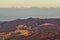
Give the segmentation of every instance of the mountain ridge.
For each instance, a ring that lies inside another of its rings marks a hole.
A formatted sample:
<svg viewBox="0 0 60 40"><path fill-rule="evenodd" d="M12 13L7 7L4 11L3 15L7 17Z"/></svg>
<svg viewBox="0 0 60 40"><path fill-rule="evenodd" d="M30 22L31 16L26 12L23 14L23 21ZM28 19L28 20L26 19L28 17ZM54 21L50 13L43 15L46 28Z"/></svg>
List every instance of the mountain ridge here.
<svg viewBox="0 0 60 40"><path fill-rule="evenodd" d="M58 24L56 25L59 26L60 26L60 22L59 24L60 20L59 18L57 19L46 19L34 18L29 18L27 19L17 19L12 21L8 21L0 23L0 30L4 30L4 32L6 28L7 29L9 30L8 28L12 28L10 30L12 29L15 29L16 26L22 24L24 24L28 26L38 27L36 26L46 23ZM57 28L58 28L59 27L57 27Z"/></svg>

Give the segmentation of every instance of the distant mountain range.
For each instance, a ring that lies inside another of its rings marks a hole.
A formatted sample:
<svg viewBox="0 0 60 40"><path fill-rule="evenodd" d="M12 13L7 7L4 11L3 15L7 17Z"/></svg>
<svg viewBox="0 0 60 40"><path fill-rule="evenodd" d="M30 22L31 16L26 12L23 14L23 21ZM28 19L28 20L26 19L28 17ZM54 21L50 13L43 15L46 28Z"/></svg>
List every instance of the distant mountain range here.
<svg viewBox="0 0 60 40"><path fill-rule="evenodd" d="M17 19L12 21L8 21L0 22L0 32L7 32L12 31L16 29L16 25L17 26L21 24L27 25L28 27L31 26L32 28L36 27L37 28L38 27L40 29L58 29L56 30L60 29L60 18L54 19L56 18L52 19L54 18L46 19L34 18L30 18L26 19ZM50 25L49 27L42 27L45 26L41 24L46 24L45 23L49 24L49 23L54 25ZM43 26L40 26L41 25ZM51 26L51 27L50 28L50 26Z"/></svg>

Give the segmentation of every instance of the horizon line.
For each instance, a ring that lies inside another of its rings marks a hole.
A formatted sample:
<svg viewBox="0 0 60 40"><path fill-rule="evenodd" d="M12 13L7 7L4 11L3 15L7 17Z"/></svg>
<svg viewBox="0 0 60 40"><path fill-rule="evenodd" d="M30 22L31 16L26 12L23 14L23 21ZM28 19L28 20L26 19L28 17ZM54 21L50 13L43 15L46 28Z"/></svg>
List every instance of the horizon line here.
<svg viewBox="0 0 60 40"><path fill-rule="evenodd" d="M60 8L60 7L28 7L31 8ZM4 8L14 8L19 9L16 7L1 7ZM19 7L22 9L29 8L27 7ZM0 7L0 9L1 9L1 8Z"/></svg>
<svg viewBox="0 0 60 40"><path fill-rule="evenodd" d="M34 18L45 19L60 19L60 17L44 17L46 18L42 17L30 17L26 18L19 18L13 19L7 20L9 19L1 20L0 21L12 21L21 19L25 19Z"/></svg>

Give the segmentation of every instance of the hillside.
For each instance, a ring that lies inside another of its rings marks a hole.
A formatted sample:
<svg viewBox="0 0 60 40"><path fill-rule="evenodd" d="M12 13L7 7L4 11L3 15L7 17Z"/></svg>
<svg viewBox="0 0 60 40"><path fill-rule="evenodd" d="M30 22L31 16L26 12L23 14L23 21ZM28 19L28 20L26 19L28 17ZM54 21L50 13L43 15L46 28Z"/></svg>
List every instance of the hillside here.
<svg viewBox="0 0 60 40"><path fill-rule="evenodd" d="M10 38L10 39L14 39L14 40L25 40L21 38L27 38L26 40L28 39L33 40L33 39L30 38L36 38L37 40L40 40L41 39L41 40L48 40L48 39L59 39L59 37L60 37L59 34L60 34L60 18L55 18L55 19L54 18L50 18L50 19L40 19L40 18L17 19L12 21L5 21L5 22L2 22L0 23L0 38L2 34L2 38L4 38L4 35L6 37L8 36L8 38L5 39L9 39ZM14 39L16 37L16 39ZM56 36L56 37L55 36ZM11 37L11 38L10 37Z"/></svg>

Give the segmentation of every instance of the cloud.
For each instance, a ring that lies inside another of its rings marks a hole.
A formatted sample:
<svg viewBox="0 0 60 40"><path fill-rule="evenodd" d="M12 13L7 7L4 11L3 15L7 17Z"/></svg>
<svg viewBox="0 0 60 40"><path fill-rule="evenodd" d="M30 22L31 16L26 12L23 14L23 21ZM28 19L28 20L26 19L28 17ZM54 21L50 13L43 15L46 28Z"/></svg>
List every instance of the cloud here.
<svg viewBox="0 0 60 40"><path fill-rule="evenodd" d="M60 7L60 0L0 0L0 8L12 8L10 7L17 8L25 8L38 7Z"/></svg>

